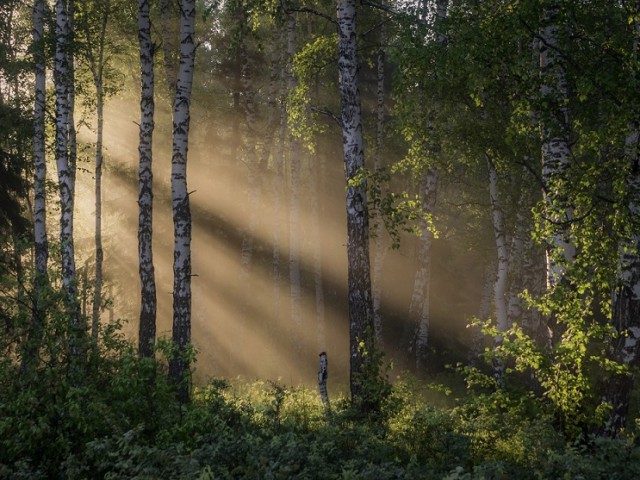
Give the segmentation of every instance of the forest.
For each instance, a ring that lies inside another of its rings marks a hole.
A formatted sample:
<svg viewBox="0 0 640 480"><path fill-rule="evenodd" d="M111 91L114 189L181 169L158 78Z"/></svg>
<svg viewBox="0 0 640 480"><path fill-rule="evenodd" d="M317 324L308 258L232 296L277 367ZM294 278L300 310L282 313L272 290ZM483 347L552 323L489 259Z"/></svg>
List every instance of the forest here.
<svg viewBox="0 0 640 480"><path fill-rule="evenodd" d="M0 479L633 479L640 473L640 234L640 0L0 0Z"/></svg>

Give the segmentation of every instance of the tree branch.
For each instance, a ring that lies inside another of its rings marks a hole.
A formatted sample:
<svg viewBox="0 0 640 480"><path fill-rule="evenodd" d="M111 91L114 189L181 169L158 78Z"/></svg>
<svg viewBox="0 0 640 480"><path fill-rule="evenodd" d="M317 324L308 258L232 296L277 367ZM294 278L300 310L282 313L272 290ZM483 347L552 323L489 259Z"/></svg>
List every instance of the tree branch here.
<svg viewBox="0 0 640 480"><path fill-rule="evenodd" d="M337 123L340 128L342 128L343 127L342 120L338 117L332 112L326 109L322 109L317 107L311 106L310 109L314 112L329 116L331 118Z"/></svg>
<svg viewBox="0 0 640 480"><path fill-rule="evenodd" d="M299 7L297 8L286 8L285 11L286 14L297 13L310 13L314 15L318 16L324 19L337 26L339 22L332 17L326 14L310 8L308 7Z"/></svg>

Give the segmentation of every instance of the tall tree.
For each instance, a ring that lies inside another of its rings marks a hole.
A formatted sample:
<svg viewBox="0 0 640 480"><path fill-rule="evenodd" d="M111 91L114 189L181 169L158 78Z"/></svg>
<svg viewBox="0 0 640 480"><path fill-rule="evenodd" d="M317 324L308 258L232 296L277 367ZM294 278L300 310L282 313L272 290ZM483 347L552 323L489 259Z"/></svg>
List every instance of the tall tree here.
<svg viewBox="0 0 640 480"><path fill-rule="evenodd" d="M301 186L302 180L301 176L302 166L301 158L302 154L299 139L293 134L289 134L288 152L290 175L289 206L289 265L290 299L292 335L294 347L299 354L302 350L301 337L303 317L302 300L302 291L300 261L300 224ZM289 13L286 20L287 50L287 90L291 98L297 85L297 81L293 70L293 64L296 53L296 16ZM289 129L295 131L300 127L299 122L295 115L289 114Z"/></svg>
<svg viewBox="0 0 640 480"><path fill-rule="evenodd" d="M55 113L56 120L55 145L55 154L58 176L61 215L60 222L60 237L62 260L62 280L66 298L67 311L71 324L70 352L73 361L79 361L82 354L81 343L85 331L80 318L77 294L74 242L73 230L74 186L72 154L72 138L75 128L69 123L73 121L71 110L73 105L72 96L73 75L71 69L70 60L73 56L69 42L72 37L72 24L69 14L69 0L56 0L56 11L54 77L56 98Z"/></svg>
<svg viewBox="0 0 640 480"><path fill-rule="evenodd" d="M366 185L366 180L358 177L364 167L364 151L361 114L361 103L358 74L357 45L356 0L338 0L337 5L338 31L338 64L341 105L341 117L346 184L348 288L350 347L350 389L353 401L364 401L365 363L367 354L371 354L374 344L373 308L371 294L369 247L369 226Z"/></svg>
<svg viewBox="0 0 640 480"><path fill-rule="evenodd" d="M574 258L575 248L570 238L570 225L573 215L567 196L569 180L568 175L571 162L571 151L569 137L568 85L565 64L559 50L559 25L560 5L557 0L553 0L544 9L539 43L540 74L541 80L540 93L542 104L548 106L541 114L542 156L542 174L548 218L550 225L550 233L548 239L548 288L555 287L564 274L566 264Z"/></svg>
<svg viewBox="0 0 640 480"><path fill-rule="evenodd" d="M140 50L141 78L141 96L140 105L141 115L139 135L139 187L138 198L139 212L138 235L139 275L140 279L141 299L138 345L139 354L144 357L152 357L156 333L156 321L157 305L155 275L152 244L153 230L153 193L152 144L154 125L154 87L155 83L154 66L154 59L155 47L151 34L150 7L150 0L138 0L138 35Z"/></svg>
<svg viewBox="0 0 640 480"><path fill-rule="evenodd" d="M96 5L89 5L86 0L82 0L81 9L81 22L85 45L84 54L87 60L95 91L96 111L95 181L95 197L94 201L95 209L94 237L95 243L95 272L93 296L92 321L92 335L94 344L97 344L99 328L99 321L102 304L103 272L104 252L102 238L102 184L104 149L103 144L104 121L105 81L105 47L107 28L111 11L111 0L103 0L94 12ZM93 22L98 24L97 32L94 29Z"/></svg>
<svg viewBox="0 0 640 480"><path fill-rule="evenodd" d="M178 398L182 401L189 401L189 363L186 350L191 341L191 232L192 228L189 195L187 188L187 159L191 96L195 58L195 24L196 4L195 0L180 0L180 58L173 113L173 148L171 182L174 231L174 249L173 324L172 337L177 352L169 361L169 375L178 387Z"/></svg>
<svg viewBox="0 0 640 480"><path fill-rule="evenodd" d="M34 248L35 259L34 297L30 344L23 366L37 357L37 353L44 321L44 292L48 284L48 240L46 228L46 169L45 142L46 78L46 58L44 34L45 0L34 0L33 9L33 43L35 76L34 91L33 130L34 197L33 210Z"/></svg>

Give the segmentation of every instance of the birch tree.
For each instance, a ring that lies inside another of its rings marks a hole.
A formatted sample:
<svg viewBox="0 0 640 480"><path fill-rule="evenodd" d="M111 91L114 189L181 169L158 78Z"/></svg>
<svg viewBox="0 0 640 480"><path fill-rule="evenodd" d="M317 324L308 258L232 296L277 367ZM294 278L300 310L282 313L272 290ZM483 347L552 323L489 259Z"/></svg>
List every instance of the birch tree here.
<svg viewBox="0 0 640 480"><path fill-rule="evenodd" d="M33 38L35 81L34 86L33 141L34 189L33 215L35 268L34 287L34 301L29 349L23 361L23 367L36 358L44 324L44 295L48 282L48 261L49 253L48 248L46 204L46 176L47 172L45 150L46 75L46 57L44 37L45 0L34 0L33 7Z"/></svg>
<svg viewBox="0 0 640 480"><path fill-rule="evenodd" d="M636 368L640 365L640 235L637 230L640 225L640 126L637 119L638 111L630 111L631 120L624 143L624 164L626 194L622 206L626 221L619 247L619 254L616 280L612 297L612 325L617 336L613 342L613 359L624 367L632 370L610 375L605 383L603 400L612 408L601 432L608 436L614 437L626 426L633 388L637 378ZM640 12L640 3L631 1L626 4L631 17L629 23L632 29L632 72L631 81L636 85L639 78L637 70L640 39L640 20L637 16Z"/></svg>
<svg viewBox="0 0 640 480"><path fill-rule="evenodd" d="M417 261L418 267L414 279L414 285L409 310L409 320L414 332L411 342L410 351L415 347L415 362L416 372L423 373L427 363L427 352L430 315L430 295L432 247L434 235L427 222L423 220L420 231ZM424 169L419 182L420 197L423 211L430 214L434 211L437 197L438 179L437 170L432 167Z"/></svg>
<svg viewBox="0 0 640 480"><path fill-rule="evenodd" d="M547 281L549 290L554 288L563 276L566 264L572 260L575 254L575 249L570 237L570 224L573 214L567 196L571 158L569 139L568 84L563 61L560 55L558 39L559 32L558 19L560 8L559 2L554 0L544 9L539 44L540 73L541 81L540 94L543 104L549 108L541 113L542 162L542 178L549 226L547 264Z"/></svg>
<svg viewBox="0 0 640 480"><path fill-rule="evenodd" d="M151 37L150 0L138 0L138 34L140 53L141 75L141 97L140 104L141 116L139 132L139 169L138 174L139 180L138 203L139 207L138 238L139 271L141 294L140 321L139 328L138 347L140 355L144 357L152 357L156 333L156 319L157 305L155 275L152 240L153 236L153 191L152 144L154 125L154 112L155 108L154 95L155 85L154 60L155 46Z"/></svg>
<svg viewBox="0 0 640 480"><path fill-rule="evenodd" d="M374 339L369 256L369 228L366 186L366 180L357 178L364 166L364 147L363 142L356 37L356 0L338 0L337 5L338 31L338 64L341 105L341 117L346 184L348 288L350 347L350 388L353 401L363 401L364 392L363 383L370 379L364 377L366 368L366 355L372 353Z"/></svg>
<svg viewBox="0 0 640 480"><path fill-rule="evenodd" d="M72 158L73 143L72 139L74 128L70 123L73 119L71 110L73 106L72 91L73 76L70 70L70 49L69 40L72 36L72 27L69 15L69 0L56 0L55 9L56 13L54 75L56 101L55 108L56 125L55 132L55 154L58 177L58 186L60 198L60 237L62 261L62 281L66 299L67 311L71 325L70 351L73 361L78 361L82 353L81 345L84 328L81 322L77 297L75 258L73 228L74 184Z"/></svg>
<svg viewBox="0 0 640 480"><path fill-rule="evenodd" d="M195 0L180 0L180 59L173 113L173 144L171 180L174 232L174 258L173 269L174 275L173 298L173 342L176 348L176 354L169 361L169 375L178 387L178 398L182 401L189 400L189 386L188 382L189 364L187 348L191 341L191 216L187 183L187 158L190 117L190 107L195 57L195 19L196 9Z"/></svg>
<svg viewBox="0 0 640 480"><path fill-rule="evenodd" d="M103 144L104 121L105 79L105 47L107 28L110 16L111 6L111 0L103 0L96 13L94 10L95 6L89 6L86 0L81 3L83 39L85 43L84 55L87 61L95 90L96 112L95 180L95 222L94 226L95 254L95 264L92 317L92 335L94 344L97 344L99 327L99 321L102 304L103 272L104 252L102 238L102 184L104 149ZM93 26L97 19L99 26L96 33Z"/></svg>

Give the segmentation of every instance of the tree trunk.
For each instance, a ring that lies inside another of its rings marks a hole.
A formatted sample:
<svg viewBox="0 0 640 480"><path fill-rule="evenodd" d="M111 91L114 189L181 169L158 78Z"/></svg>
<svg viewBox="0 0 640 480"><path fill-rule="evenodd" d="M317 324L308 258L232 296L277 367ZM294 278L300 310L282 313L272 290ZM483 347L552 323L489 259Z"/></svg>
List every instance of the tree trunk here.
<svg viewBox="0 0 640 480"><path fill-rule="evenodd" d="M628 229L619 245L620 257L618 263L617 287L612 298L612 323L618 338L614 346L613 357L618 363L636 369L640 364L640 235L637 230L640 219L640 127L636 124L632 124L626 139L626 158L628 162L628 171L626 180L627 192L627 215ZM612 408L602 433L613 438L625 427L636 375L635 371L624 375L614 375L605 382L604 399ZM636 18L632 23L634 37L633 50L635 65L638 59L638 43L640 39L640 22Z"/></svg>
<svg viewBox="0 0 640 480"><path fill-rule="evenodd" d="M303 351L302 340L302 294L300 264L300 201L301 179L300 147L298 139L290 133L289 138L290 193L289 212L289 269L290 291L292 336L295 350L298 354ZM287 20L287 55L288 59L287 78L287 89L290 95L296 87L296 81L293 71L293 58L296 52L296 24L294 15L288 15ZM295 129L298 125L292 124L289 129Z"/></svg>
<svg viewBox="0 0 640 480"><path fill-rule="evenodd" d="M324 351L319 354L319 357L318 386L321 397L324 406L328 408L329 407L329 403L327 387L328 367L327 355Z"/></svg>
<svg viewBox="0 0 640 480"><path fill-rule="evenodd" d="M365 355L370 355L374 347L373 312L371 293L369 249L368 214L366 190L366 180L354 181L364 167L364 149L363 144L356 39L356 0L338 0L337 5L338 29L338 62L344 159L346 184L348 284L349 322L350 340L350 387L352 398L356 402L364 400L363 383L367 382L365 367Z"/></svg>
<svg viewBox="0 0 640 480"><path fill-rule="evenodd" d="M380 349L383 345L383 320L381 310L382 286L382 272L385 258L389 247L386 240L383 220L379 212L375 213L374 258L372 276L372 295L374 318L374 325L375 341ZM378 49L377 56L376 135L374 162L374 170L378 173L382 168L382 151L384 143L385 109L385 71L386 57L383 45ZM381 29L381 44L386 43L386 33L384 25Z"/></svg>
<svg viewBox="0 0 640 480"><path fill-rule="evenodd" d="M259 193L256 145L257 141L256 128L256 118L254 98L255 94L252 78L253 73L248 58L247 47L244 43L239 46L239 56L241 67L242 102L245 113L246 132L245 143L245 163L247 170L248 223L243 232L241 251L241 272L240 277L241 285L247 286L250 279L250 273L254 247L254 241L258 219Z"/></svg>
<svg viewBox="0 0 640 480"><path fill-rule="evenodd" d="M75 114L75 56L74 52L75 38L74 15L75 17L75 0L67 0L68 9L67 11L68 25L67 56L69 77L68 92L68 104L69 102L67 127L68 131L68 160L70 168L71 182L71 195L75 200L75 190L77 167L77 135L74 116Z"/></svg>
<svg viewBox="0 0 640 480"><path fill-rule="evenodd" d="M196 11L195 0L180 0L180 62L173 113L173 143L172 166L172 197L174 232L174 261L173 268L174 276L173 299L173 340L177 353L169 362L169 375L178 387L178 397L180 401L189 401L189 360L185 357L191 337L191 216L187 183L187 158L190 117L190 106L195 56L195 15Z"/></svg>
<svg viewBox="0 0 640 480"><path fill-rule="evenodd" d="M483 279L483 285L478 313L478 319L482 322L486 322L489 318L493 304L492 302L496 276L496 262L490 262L485 268ZM471 344L469 350L468 362L470 366L477 366L481 355L484 351L484 340L485 336L480 328L474 327L471 333Z"/></svg>
<svg viewBox="0 0 640 480"><path fill-rule="evenodd" d="M279 103L279 125L277 146L273 160L273 219L272 242L272 271L273 293L273 318L282 318L282 285L283 281L282 246L283 227L285 223L284 210L285 206L284 189L284 157L286 137L287 119L286 105L284 99L286 88L286 71L285 52L286 36L283 28L280 35L279 69L278 76L280 102Z"/></svg>
<svg viewBox="0 0 640 480"><path fill-rule="evenodd" d="M70 134L72 127L69 123L73 116L70 111L72 104L70 91L73 79L70 69L69 39L71 38L69 13L66 0L56 0L56 40L54 66L54 78L56 97L55 114L56 118L55 151L61 212L60 227L60 236L62 263L62 279L65 296L66 309L71 327L69 342L69 346L73 370L77 371L80 364L83 351L82 345L84 333L84 329L81 323L77 293L73 230L74 190L72 168L70 164Z"/></svg>
<svg viewBox="0 0 640 480"><path fill-rule="evenodd" d="M94 345L97 345L100 315L102 303L103 271L103 264L104 254L102 242L102 182L103 160L103 137L104 115L104 92L103 83L105 36L110 13L111 0L103 0L102 22L98 40L97 59L90 48L88 52L90 67L93 77L94 86L96 90L96 103L97 125L95 173L95 272L92 317L92 336ZM85 23L87 41L90 42L89 19Z"/></svg>
<svg viewBox="0 0 640 480"><path fill-rule="evenodd" d="M33 7L33 34L35 79L34 98L34 116L33 153L34 175L34 201L33 210L35 265L33 310L28 345L22 360L22 370L27 369L37 359L45 318L44 294L48 284L48 241L46 227L46 166L45 143L46 75L46 58L44 36L45 0L35 0Z"/></svg>
<svg viewBox="0 0 640 480"><path fill-rule="evenodd" d="M152 357L155 342L157 305L155 275L153 259L153 191L152 144L154 125L154 112L155 108L154 97L155 78L154 73L154 59L155 47L153 43L151 33L150 10L149 0L138 0L138 33L140 49L141 75L141 99L140 103L141 115L139 135L139 193L138 197L139 211L138 237L139 271L141 294L141 303L138 348L141 357Z"/></svg>
<svg viewBox="0 0 640 480"><path fill-rule="evenodd" d="M418 267L415 274L413 291L409 308L408 319L409 319L408 342L404 344L408 347L409 359L415 350L415 360L416 372L423 373L427 365L427 349L430 314L430 289L433 234L426 224L422 224L417 261ZM419 187L423 211L429 214L433 213L437 197L437 184L438 176L435 168L427 168L421 176Z"/></svg>
<svg viewBox="0 0 640 480"><path fill-rule="evenodd" d="M568 97L568 88L564 64L557 47L558 28L557 23L560 10L559 3L555 0L544 12L543 25L539 47L541 83L540 91L543 104L548 106L548 111L541 112L542 154L542 179L544 187L546 206L546 216L552 225L552 234L547 240L548 245L547 262L547 288L552 289L563 278L566 263L571 262L575 255L575 248L571 241L569 223L572 218L572 210L565 193L569 184L568 173L571 161L571 152L568 138L569 130L568 108L566 101Z"/></svg>
<svg viewBox="0 0 640 480"><path fill-rule="evenodd" d="M506 295L507 280L509 268L508 245L504 217L504 213L498 195L498 176L497 171L491 159L487 158L489 174L490 197L492 209L492 214L493 226L496 244L497 256L497 272L496 281L494 285L494 303L495 307L497 328L499 332L504 332L509 328L507 302ZM494 375L500 381L502 381L504 370L504 364L497 359L494 363ZM495 345L501 345L503 338L499 335L494 338Z"/></svg>
<svg viewBox="0 0 640 480"><path fill-rule="evenodd" d="M492 215L493 227L496 245L498 266L496 280L494 287L494 299L496 314L497 327L500 332L506 331L509 327L506 294L509 260L508 244L504 219L504 214L498 193L498 175L492 161L488 159L490 195L492 210Z"/></svg>

